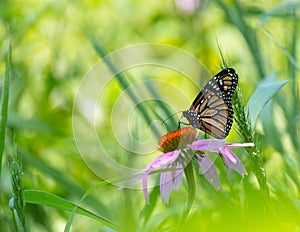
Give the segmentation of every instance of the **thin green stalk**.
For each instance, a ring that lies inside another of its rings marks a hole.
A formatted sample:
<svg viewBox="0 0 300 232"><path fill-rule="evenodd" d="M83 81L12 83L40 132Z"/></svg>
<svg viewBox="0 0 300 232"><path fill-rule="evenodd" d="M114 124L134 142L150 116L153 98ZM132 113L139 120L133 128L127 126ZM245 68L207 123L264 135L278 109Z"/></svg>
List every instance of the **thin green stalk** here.
<svg viewBox="0 0 300 232"><path fill-rule="evenodd" d="M264 207L269 210L265 211L269 214L272 214L272 216L276 217L275 209L274 208L270 197L270 193L269 188L267 184L267 179L262 155L261 151L263 150L259 146L258 141L255 141L256 135L255 131L252 128L251 123L249 117L249 113L245 111L245 107L244 107L242 102L243 96L238 88L234 94L232 102L233 104L235 114L234 117L238 127L237 132L242 142L255 142L255 146L251 148L246 149L248 156L250 159L250 163L253 170L255 176L258 182L264 201Z"/></svg>
<svg viewBox="0 0 300 232"><path fill-rule="evenodd" d="M299 141L297 134L297 130L300 129L296 127L293 125L297 125L297 120L299 120L296 116L299 112L300 111L299 100L299 93L298 82L296 76L296 66L291 63L289 63L289 69L290 77L292 81L293 84L289 86L291 86L292 99L291 110L288 110L292 113L290 115L291 119L291 123L289 123L289 129L290 135L297 135L295 136L291 136L291 140L292 140L295 147L295 150L298 151L300 146ZM296 60L297 60L297 47L298 35L297 37L298 31L298 21L296 18L296 14L294 10L294 17L295 17L294 21L292 39L291 45L291 49L290 53L292 57Z"/></svg>
<svg viewBox="0 0 300 232"><path fill-rule="evenodd" d="M9 204L14 216L15 221L17 230L19 232L23 232L27 231L27 224L25 214L25 205L23 197L22 177L23 173L22 168L22 159L21 155L17 153L17 155L13 155L11 159L9 161L11 176L12 187L14 196L11 198Z"/></svg>
<svg viewBox="0 0 300 232"><path fill-rule="evenodd" d="M188 216L191 210L195 197L195 182L193 170L192 162L188 162L190 163L185 167L184 172L187 181L188 191L188 197L185 208L184 207L183 213L180 220L178 228L178 231L180 231L183 229L186 222Z"/></svg>
<svg viewBox="0 0 300 232"><path fill-rule="evenodd" d="M300 66L294 56L279 42L272 36L271 32L266 29L265 27L261 27L262 31L264 34L269 40L271 42L278 48L279 48L281 52L285 55L286 59L290 62L297 71L300 72Z"/></svg>
<svg viewBox="0 0 300 232"><path fill-rule="evenodd" d="M255 139L255 131L253 131L251 125L250 120L248 117L248 113L246 112L242 102L242 97L241 93L238 88L234 94L232 102L233 104L235 114L234 118L237 123L238 128L237 132L242 142L253 142ZM256 142L254 148L247 149L253 170L259 184L260 188L264 193L265 197L269 199L269 190L266 179L266 174L263 165L262 155L257 143Z"/></svg>
<svg viewBox="0 0 300 232"><path fill-rule="evenodd" d="M1 115L0 134L0 178L1 176L2 162L3 154L5 147L5 134L7 122L8 110L9 90L9 84L11 68L11 43L9 46L9 50L7 56L7 60L5 74L4 84L4 88L2 98L1 111Z"/></svg>
<svg viewBox="0 0 300 232"><path fill-rule="evenodd" d="M160 188L159 186L155 186L149 196L149 197L151 204L146 204L143 210L142 209L143 215L142 213L143 219L143 227L145 227L152 215L153 215L156 204L157 204L158 198L160 194Z"/></svg>
<svg viewBox="0 0 300 232"><path fill-rule="evenodd" d="M160 95L156 89L152 84L152 82L145 82L146 86L150 93L153 97L155 99L160 99ZM157 105L164 113L164 114L168 116L173 115L173 112L167 107L165 105L162 101L156 101ZM171 123L166 124L168 131L171 131L178 126L178 121L173 118L175 117L171 117L166 119L171 121L169 122ZM152 108L150 109L154 112L153 113L157 114L156 110L155 112ZM148 78L149 80L152 78Z"/></svg>
<svg viewBox="0 0 300 232"><path fill-rule="evenodd" d="M245 17L246 12L240 4L239 0L234 0L234 4L228 4L221 0L216 0L216 1L223 10L226 15L227 19L240 31L246 41L249 48L252 54L253 60L255 63L261 79L265 77L264 66L264 61L259 44L258 40L257 39L255 31L248 25L244 19Z"/></svg>
<svg viewBox="0 0 300 232"><path fill-rule="evenodd" d="M129 87L130 87L130 83L126 80L126 76L122 74L115 64L111 61L107 55L107 53L103 47L92 37L91 39L92 45L93 43L94 48L99 55L111 70L112 74L114 74L121 85L123 89L126 89L127 93L131 99L134 103L138 103L139 102L138 97ZM151 124L152 120L145 107L141 104L139 104L137 108L143 116L146 121L149 125ZM159 138L161 135L159 131L156 127L151 127L156 137Z"/></svg>

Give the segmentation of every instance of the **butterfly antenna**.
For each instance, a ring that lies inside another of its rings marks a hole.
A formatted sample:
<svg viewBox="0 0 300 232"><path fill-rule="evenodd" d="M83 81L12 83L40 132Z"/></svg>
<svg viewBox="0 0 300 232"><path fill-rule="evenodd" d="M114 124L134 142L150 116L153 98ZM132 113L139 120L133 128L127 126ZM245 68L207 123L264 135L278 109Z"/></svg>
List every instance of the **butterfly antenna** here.
<svg viewBox="0 0 300 232"><path fill-rule="evenodd" d="M169 120L171 118L175 115L181 112L182 111L178 112L175 112L175 113L171 115L167 118L162 121L161 125L164 125L165 123L165 121Z"/></svg>
<svg viewBox="0 0 300 232"><path fill-rule="evenodd" d="M222 60L221 69L225 69L225 68L229 67L228 63L226 62L219 42L217 39L216 43L217 42L218 49Z"/></svg>

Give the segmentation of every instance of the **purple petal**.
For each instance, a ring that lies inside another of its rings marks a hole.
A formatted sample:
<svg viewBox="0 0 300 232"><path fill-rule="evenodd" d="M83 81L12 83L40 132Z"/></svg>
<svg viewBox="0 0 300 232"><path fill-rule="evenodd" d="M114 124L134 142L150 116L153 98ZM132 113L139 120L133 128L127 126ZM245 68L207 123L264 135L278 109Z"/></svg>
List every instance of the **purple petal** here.
<svg viewBox="0 0 300 232"><path fill-rule="evenodd" d="M209 139L208 139L206 140L199 140L195 141L191 144L188 144L187 147L192 149L195 150L207 150L208 146L211 141L214 141Z"/></svg>
<svg viewBox="0 0 300 232"><path fill-rule="evenodd" d="M233 148L248 147L254 147L255 144L253 143L243 143L241 144L228 144L225 146L229 148Z"/></svg>
<svg viewBox="0 0 300 232"><path fill-rule="evenodd" d="M183 168L181 164L177 164L176 166L173 166L174 170L166 172L162 172L160 178L160 187L162 202L164 203L168 203L170 195L172 189L177 190L179 190L180 185L182 180L183 174Z"/></svg>
<svg viewBox="0 0 300 232"><path fill-rule="evenodd" d="M166 172L162 172L160 178L160 190L161 198L163 203L168 203L170 195L173 185L172 175L170 171Z"/></svg>
<svg viewBox="0 0 300 232"><path fill-rule="evenodd" d="M165 167L169 164L173 163L178 157L180 153L180 150L173 150L175 151L168 152L163 154L159 156L147 165L147 166L144 170L143 174L142 175L142 187L145 199L148 205L149 203L149 199L148 192L147 187L148 189L147 182L148 176L152 171L153 169L157 168L161 168Z"/></svg>
<svg viewBox="0 0 300 232"><path fill-rule="evenodd" d="M144 197L146 201L147 204L151 203L149 201L149 199L147 185L148 176L149 174L152 170L153 169L149 170L142 175L142 186Z"/></svg>
<svg viewBox="0 0 300 232"><path fill-rule="evenodd" d="M218 174L217 173L216 168L214 164L210 158L206 155L204 154L203 156L197 155L196 154L197 160L197 162L201 172L207 180L212 186L218 190L222 189L221 188L221 185Z"/></svg>
<svg viewBox="0 0 300 232"><path fill-rule="evenodd" d="M173 187L175 191L179 190L181 182L182 182L183 172L183 168L182 164L177 164L175 168L176 168L175 172L174 181L174 185Z"/></svg>
<svg viewBox="0 0 300 232"><path fill-rule="evenodd" d="M204 140L198 140L189 145L186 146L194 150L199 150L204 151L204 150L216 153L219 153L219 149L225 145L226 145L225 140L219 139L208 139Z"/></svg>
<svg viewBox="0 0 300 232"><path fill-rule="evenodd" d="M171 164L175 162L175 161L178 157L181 151L182 150L173 150L175 151L168 152L163 154L159 156L150 163L147 167L151 167L152 169L157 168L162 168L169 164ZM147 171L147 168L146 169Z"/></svg>
<svg viewBox="0 0 300 232"><path fill-rule="evenodd" d="M229 170L232 169L236 171L242 175L246 175L247 174L246 170L243 165L239 159L229 148L225 146L221 149L220 150L221 156L225 165L227 166Z"/></svg>

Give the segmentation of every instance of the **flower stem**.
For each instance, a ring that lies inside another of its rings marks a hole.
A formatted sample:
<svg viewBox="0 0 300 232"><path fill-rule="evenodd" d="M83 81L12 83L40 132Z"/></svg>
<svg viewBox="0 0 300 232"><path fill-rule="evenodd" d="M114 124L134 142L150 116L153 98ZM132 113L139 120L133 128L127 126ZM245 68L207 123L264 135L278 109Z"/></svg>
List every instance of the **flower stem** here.
<svg viewBox="0 0 300 232"><path fill-rule="evenodd" d="M187 182L188 188L188 197L185 208L184 209L178 227L178 231L182 231L181 230L185 224L190 211L195 198L195 182L192 164L192 162L188 162L190 163L185 167L184 171Z"/></svg>

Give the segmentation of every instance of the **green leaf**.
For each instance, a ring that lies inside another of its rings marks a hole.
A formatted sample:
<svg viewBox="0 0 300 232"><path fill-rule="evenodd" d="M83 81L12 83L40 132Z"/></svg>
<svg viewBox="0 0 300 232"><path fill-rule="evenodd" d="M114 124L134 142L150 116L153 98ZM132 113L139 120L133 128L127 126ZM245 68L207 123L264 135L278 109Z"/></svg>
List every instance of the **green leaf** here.
<svg viewBox="0 0 300 232"><path fill-rule="evenodd" d="M100 216L81 207L76 205L76 204L71 202L56 195L45 191L35 190L25 190L24 192L24 196L25 202L29 203L34 204L44 205L56 208L57 209L64 210L72 212L74 210L74 206L76 209L76 213L83 215L96 220L102 223L111 228L115 229L119 226L117 224L102 216Z"/></svg>
<svg viewBox="0 0 300 232"><path fill-rule="evenodd" d="M11 68L11 43L9 46L9 50L7 56L7 60L5 74L4 84L4 88L2 98L1 109L1 113L0 132L0 174L1 176L2 160L3 154L5 146L5 134L7 122L8 112L9 89L9 84Z"/></svg>
<svg viewBox="0 0 300 232"><path fill-rule="evenodd" d="M275 17L280 17L287 18L293 16L293 11L294 11L298 8L300 8L300 3L295 1L296 2L284 2L277 5L270 10L264 11L259 20L261 24L261 25L266 24L269 19L273 19Z"/></svg>
<svg viewBox="0 0 300 232"><path fill-rule="evenodd" d="M257 119L260 113L263 108L272 98L288 81L287 80L275 82L275 74L271 74L271 75L262 81L260 83L258 87L254 93L253 93L248 102L246 106L246 112L249 112L249 116L251 123L251 127L254 128Z"/></svg>

